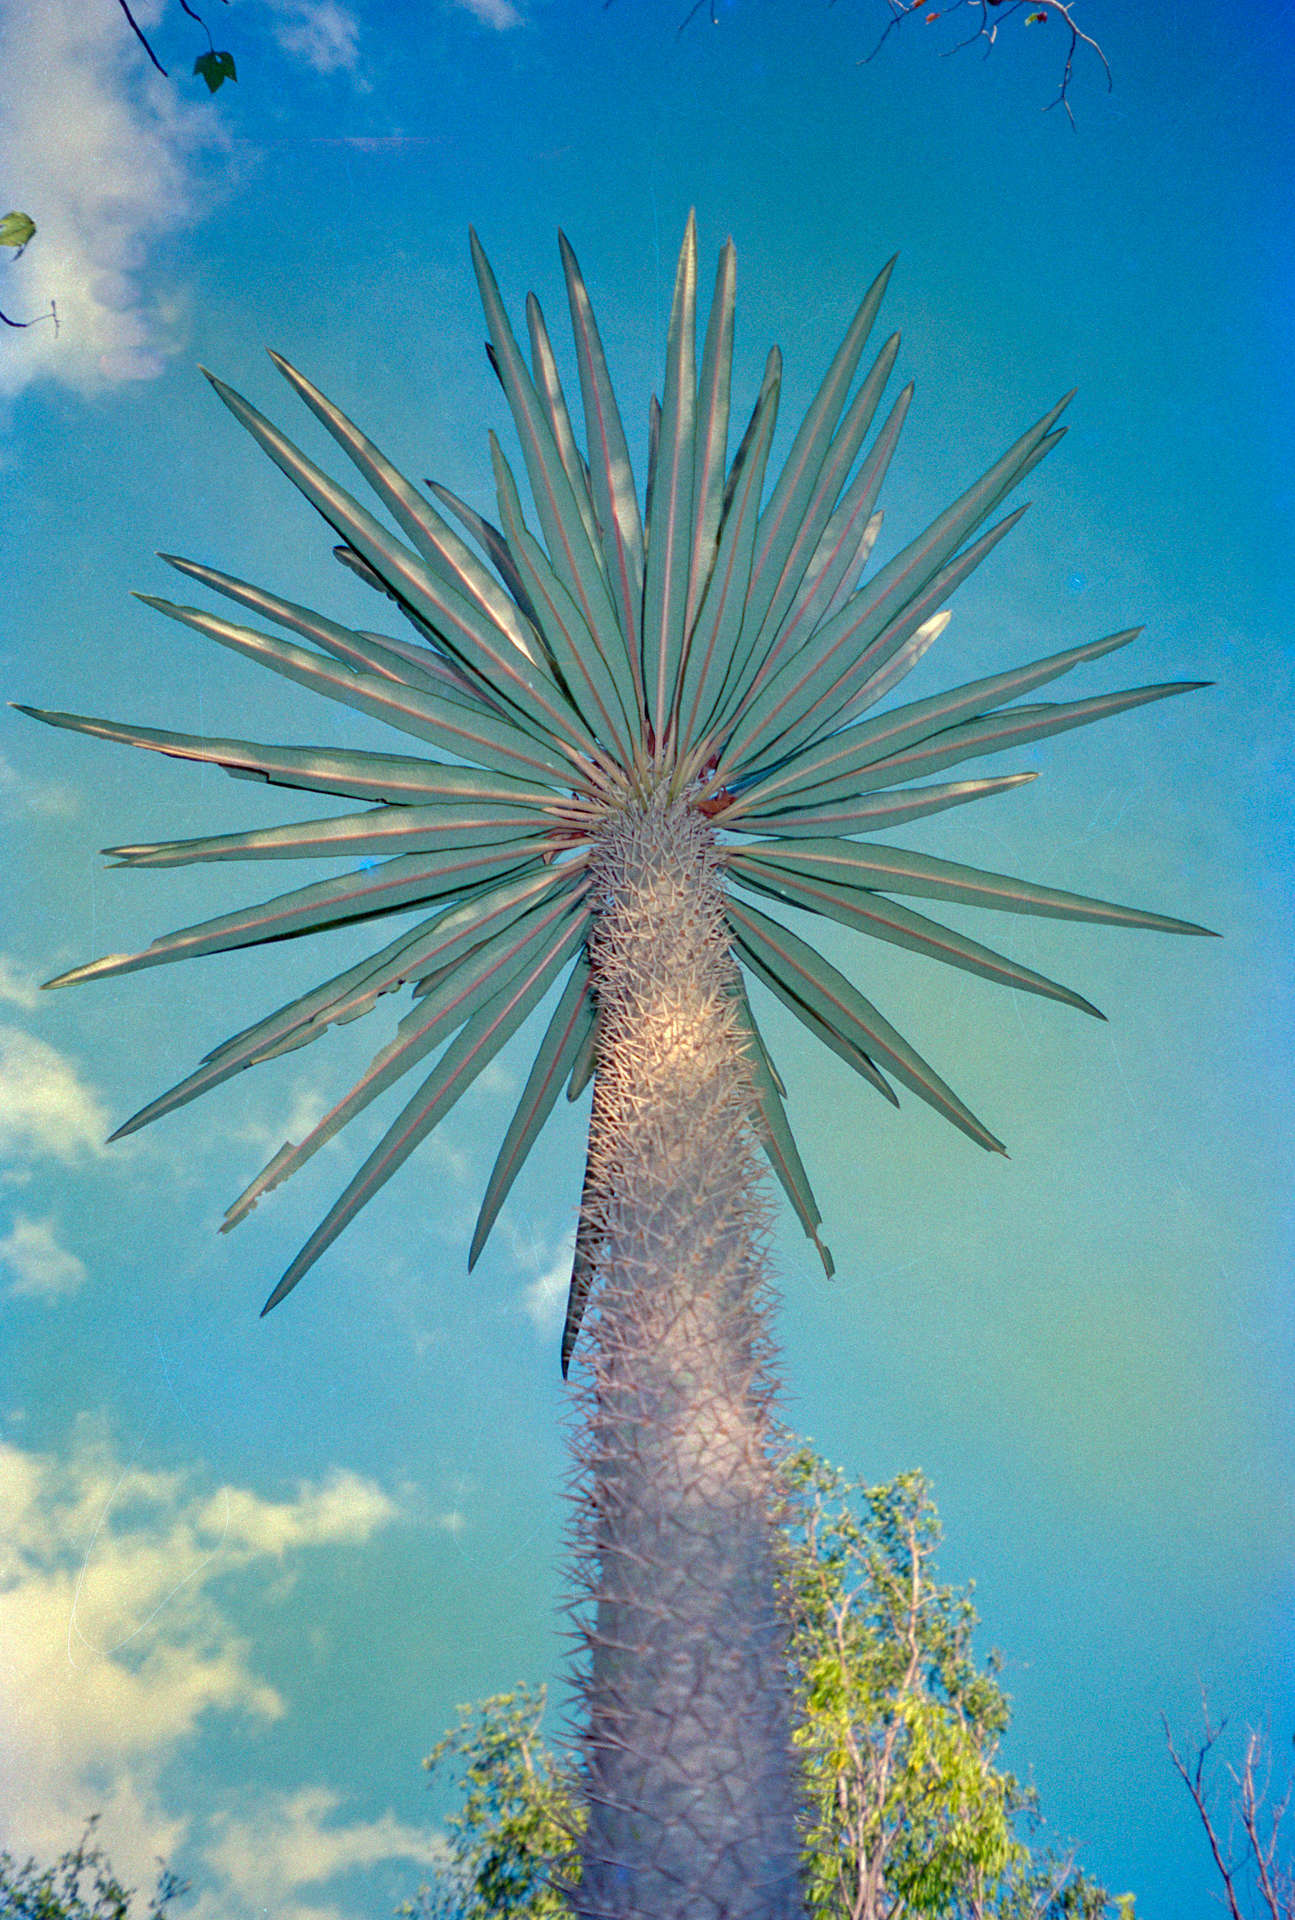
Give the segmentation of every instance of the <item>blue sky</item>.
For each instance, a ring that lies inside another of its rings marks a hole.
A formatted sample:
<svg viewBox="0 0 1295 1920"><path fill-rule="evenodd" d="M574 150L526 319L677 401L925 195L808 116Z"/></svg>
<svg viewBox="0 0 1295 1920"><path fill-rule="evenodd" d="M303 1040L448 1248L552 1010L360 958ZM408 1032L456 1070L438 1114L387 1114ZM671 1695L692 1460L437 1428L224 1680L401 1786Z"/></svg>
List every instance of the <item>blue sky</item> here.
<svg viewBox="0 0 1295 1920"><path fill-rule="evenodd" d="M442 0L418 12L365 0L238 0L212 22L241 76L210 103L185 76L203 42L174 5L140 7L174 82L154 76L109 1L10 0L0 13L0 119L9 199L39 226L0 303L24 318L56 299L61 320L0 340L7 698L201 732L360 740L362 732L132 602L129 589L169 592L156 549L188 554L345 617L383 620L329 558L326 532L233 424L194 369L207 364L319 450L262 348L298 363L416 479L430 473L488 508L487 424L504 429L467 256L467 225L478 227L515 316L533 285L560 333L559 225L580 252L636 441L659 372L674 256L690 205L708 258L730 232L738 245L740 388L752 397L770 340L785 352L784 422L795 420L875 269L900 251L884 317L918 393L885 496L890 551L1072 384L1071 433L1031 482L1032 513L967 588L915 694L1145 621L1127 681L1199 677L1215 686L1023 753L1045 777L1011 797L909 829L914 846L1205 922L1217 943L1025 921L1010 950L1095 999L1109 1026L826 933L822 942L1008 1143L1011 1161L988 1159L912 1101L893 1114L770 1014L769 1028L839 1266L830 1286L785 1218L777 1240L789 1420L846 1470L876 1480L922 1465L946 1522L945 1576L976 1580L982 1647L1000 1646L1016 1715L1007 1758L1038 1785L1052 1836L1153 1920L1211 1914L1209 1860L1164 1752L1160 1713L1190 1738L1205 1685L1214 1712L1292 1733L1291 846L1292 216L1294 10L1083 7L1116 79L1079 51L1072 130L1051 100L1063 51L1056 22L949 59L920 20L860 66L886 15L882 0L721 0L718 25L632 0ZM278 1313L258 1323L261 1300L356 1163L356 1143L331 1148L228 1239L214 1228L267 1155L321 1112L375 1042L357 1027L263 1069L110 1150L103 1135L248 1017L319 975L320 950L234 955L41 996L41 979L253 895L236 870L105 873L98 847L294 818L291 798L5 717L0 752L7 887L0 938L0 1251L8 1293L0 1436L3 1846L54 1854L98 1805L111 1852L141 1879L161 1851L196 1878L198 1920L350 1920L410 1891L436 1856L438 1811L417 1764L467 1699L556 1674L564 1396L556 1354L585 1114L558 1117L470 1281L464 1263L476 1205L526 1064L510 1052ZM1127 683L1095 666L1082 691Z"/></svg>

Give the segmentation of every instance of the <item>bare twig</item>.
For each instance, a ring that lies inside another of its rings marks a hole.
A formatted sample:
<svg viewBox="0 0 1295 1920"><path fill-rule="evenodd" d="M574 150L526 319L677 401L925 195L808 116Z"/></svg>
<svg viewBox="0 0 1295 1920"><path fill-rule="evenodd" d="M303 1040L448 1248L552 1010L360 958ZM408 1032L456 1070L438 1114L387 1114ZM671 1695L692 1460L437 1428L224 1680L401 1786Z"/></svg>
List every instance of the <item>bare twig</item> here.
<svg viewBox="0 0 1295 1920"><path fill-rule="evenodd" d="M964 39L943 50L943 58L983 41L986 58L995 46L1001 26L1031 5L1031 0L944 0L944 4L930 4L930 0L886 0L891 15L875 46L857 64L867 64L875 59L892 33L919 11L928 24L965 10L974 18L974 30ZM1076 52L1081 43L1093 51L1105 72L1108 92L1114 88L1110 65L1100 44L1078 24L1074 16L1076 0L1045 0L1045 4L1035 5L1026 17L1026 24L1045 24L1053 12L1064 21L1069 37L1058 91L1043 111L1062 105L1073 127L1074 118L1069 99Z"/></svg>
<svg viewBox="0 0 1295 1920"><path fill-rule="evenodd" d="M1239 1886L1242 1874L1254 1876L1264 1912L1271 1920L1295 1920L1295 1869L1277 1857L1281 1826L1291 1798L1291 1782L1276 1803L1266 1803L1272 1767L1266 1738L1257 1731L1250 1730L1240 1771L1229 1764L1227 1771L1237 1791L1231 1811L1233 1825L1238 1816L1246 1845L1240 1862L1232 1855L1230 1834L1226 1852L1210 1804L1207 1761L1227 1722L1211 1727L1207 1702L1203 1699L1204 1736L1191 1760L1185 1759L1176 1747L1166 1718L1161 1717L1171 1758L1190 1795L1202 1825L1223 1887L1229 1920L1250 1920L1241 1903Z"/></svg>

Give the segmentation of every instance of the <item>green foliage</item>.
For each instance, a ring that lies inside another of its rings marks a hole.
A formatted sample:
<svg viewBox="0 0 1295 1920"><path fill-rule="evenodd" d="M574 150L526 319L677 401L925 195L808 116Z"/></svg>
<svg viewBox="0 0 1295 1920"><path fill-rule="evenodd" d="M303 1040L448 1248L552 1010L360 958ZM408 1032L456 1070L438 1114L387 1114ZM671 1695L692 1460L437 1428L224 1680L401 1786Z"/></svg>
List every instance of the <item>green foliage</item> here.
<svg viewBox="0 0 1295 1920"><path fill-rule="evenodd" d="M1062 1862L1035 1858L1022 1835L1036 1816L1035 1795L995 1762L1011 1713L994 1654L978 1669L970 1643L977 1619L969 1594L937 1583L933 1564L942 1530L926 1479L912 1471L881 1487L851 1482L802 1446L786 1462L785 1587L793 1628L791 1659L807 1805L804 1858L808 1912L817 1920L846 1915L922 1915L934 1920L1063 1920L1095 1920L1109 1911L1108 1896Z"/></svg>
<svg viewBox="0 0 1295 1920"><path fill-rule="evenodd" d="M938 1584L933 1563L942 1531L927 1481L917 1471L875 1488L849 1480L801 1446L785 1462L783 1597L791 1620L790 1669L804 1784L803 1857L808 1920L1104 1920L1135 1920L1132 1896L1113 1898L1065 1859L1032 1848L1028 1838L1038 1822L1035 1795L996 1763L1011 1714L994 1655L978 1667L971 1645L977 1618L969 1593ZM522 1687L461 1709L459 1722L423 1762L429 1770L457 1762L465 1793L449 1824L451 1863L441 1882L398 1910L416 1920L564 1920L570 1912L560 1888L578 1879L576 1844L584 1822L576 1770L540 1736L546 1690Z"/></svg>
<svg viewBox="0 0 1295 1920"><path fill-rule="evenodd" d="M14 247L20 253L35 235L36 227L30 216L23 212L12 210L0 218L0 245Z"/></svg>
<svg viewBox="0 0 1295 1920"><path fill-rule="evenodd" d="M194 74L204 80L210 93L216 93L226 80L237 81L235 61L231 53L213 48L197 57L194 64Z"/></svg>
<svg viewBox="0 0 1295 1920"><path fill-rule="evenodd" d="M524 1686L461 1709L459 1724L442 1739L422 1763L430 1772L450 1759L459 1763L465 1792L461 1807L449 1820L452 1866L437 1890L426 1887L396 1910L400 1915L461 1920L494 1920L498 1916L527 1916L529 1920L567 1920L569 1909L558 1887L579 1877L575 1843L583 1821L572 1775L544 1743L539 1732L547 1691Z"/></svg>
<svg viewBox="0 0 1295 1920"><path fill-rule="evenodd" d="M93 1844L98 1815L90 1816L80 1842L53 1865L42 1869L31 1858L20 1868L11 1853L0 1853L0 1920L129 1920L135 1890L124 1887L117 1879L101 1846ZM146 1910L147 1920L165 1920L168 1905L188 1891L188 1886L161 1864L158 1880Z"/></svg>

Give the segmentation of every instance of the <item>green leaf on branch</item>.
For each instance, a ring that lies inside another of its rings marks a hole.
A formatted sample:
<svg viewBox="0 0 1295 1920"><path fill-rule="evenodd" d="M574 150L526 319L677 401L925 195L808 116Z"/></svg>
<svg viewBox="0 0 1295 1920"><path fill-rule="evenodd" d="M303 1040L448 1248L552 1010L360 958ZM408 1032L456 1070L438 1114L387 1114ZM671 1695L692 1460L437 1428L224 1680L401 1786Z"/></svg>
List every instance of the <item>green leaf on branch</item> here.
<svg viewBox="0 0 1295 1920"><path fill-rule="evenodd" d="M35 235L37 228L29 215L24 212L12 210L0 218L0 245L16 248L15 259Z"/></svg>
<svg viewBox="0 0 1295 1920"><path fill-rule="evenodd" d="M215 94L226 80L237 81L235 61L232 54L227 51L219 51L214 48L196 58L193 71L204 80L210 93Z"/></svg>

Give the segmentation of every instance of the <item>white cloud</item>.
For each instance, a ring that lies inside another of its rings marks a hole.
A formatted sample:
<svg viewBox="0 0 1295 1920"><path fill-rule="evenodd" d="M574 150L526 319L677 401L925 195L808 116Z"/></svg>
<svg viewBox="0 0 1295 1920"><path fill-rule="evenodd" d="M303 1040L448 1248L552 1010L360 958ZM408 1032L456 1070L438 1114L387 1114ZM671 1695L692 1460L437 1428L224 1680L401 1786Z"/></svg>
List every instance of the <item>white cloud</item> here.
<svg viewBox="0 0 1295 1920"><path fill-rule="evenodd" d="M213 1716L233 1716L254 1727L284 1717L287 1703L253 1668L250 1645L236 1631L217 1590L232 1570L265 1568L283 1593L281 1562L310 1548L361 1545L395 1516L395 1504L374 1483L342 1470L279 1501L233 1485L203 1494L189 1475L126 1464L88 1420L64 1459L0 1444L0 1770L9 1784L0 1814L0 1845L52 1860L74 1839L88 1806L102 1809L101 1837L117 1871L129 1884L151 1885L154 1859L186 1848L208 1866L196 1920L241 1920L268 1907L278 1920L339 1920L345 1908L299 1896L346 1871L396 1858L433 1865L442 1852L434 1837L386 1817L347 1822L335 1795L315 1786L258 1800L255 1817L212 1796L187 1813L170 1806L163 1784L167 1765L205 1735Z"/></svg>
<svg viewBox="0 0 1295 1920"><path fill-rule="evenodd" d="M301 1901L300 1889L319 1886L342 1873L402 1858L433 1868L445 1864L449 1853L443 1840L399 1822L390 1813L374 1821L337 1825L338 1796L322 1788L307 1788L294 1794L272 1796L252 1819L227 1817L216 1822L217 1832L203 1854L216 1879L250 1913L290 1916L292 1920L335 1920L341 1911L336 1905ZM212 1920L229 1905L228 1898L219 1898L208 1913L201 1901L194 1920Z"/></svg>
<svg viewBox="0 0 1295 1920"><path fill-rule="evenodd" d="M85 1154L100 1155L108 1122L107 1114L95 1092L82 1082L73 1064L49 1044L15 1027L0 1024L0 1155L51 1156L70 1162Z"/></svg>
<svg viewBox="0 0 1295 1920"><path fill-rule="evenodd" d="M78 1289L87 1279L87 1269L80 1259L59 1243L53 1219L35 1220L19 1213L10 1233L0 1241L0 1263L13 1275L9 1291L12 1296L33 1296L52 1301Z"/></svg>
<svg viewBox="0 0 1295 1920"><path fill-rule="evenodd" d="M10 960L8 956L0 954L0 1001L15 1005L26 1011L33 1011L39 1005L39 982L35 973Z"/></svg>
<svg viewBox="0 0 1295 1920"><path fill-rule="evenodd" d="M35 779L28 775L20 775L6 756L0 753L0 809L6 814L27 813L52 817L70 817L79 810L79 798L71 788L60 782Z"/></svg>
<svg viewBox="0 0 1295 1920"><path fill-rule="evenodd" d="M518 9L511 4L511 0L453 0L454 4L473 14L483 25L502 31L520 25L523 17Z"/></svg>
<svg viewBox="0 0 1295 1920"><path fill-rule="evenodd" d="M273 28L275 39L285 52L304 61L317 72L355 71L358 59L358 22L349 10L332 0L268 0L276 23Z"/></svg>
<svg viewBox="0 0 1295 1920"><path fill-rule="evenodd" d="M540 1270L542 1264L539 1249L532 1243L526 1251L536 1270L535 1277L524 1290L522 1297L523 1308L540 1334L546 1339L556 1335L560 1330L564 1321L574 1253L574 1230L564 1241L550 1262Z"/></svg>
<svg viewBox="0 0 1295 1920"><path fill-rule="evenodd" d="M42 379L57 379L85 395L118 383L153 378L179 344L177 290L153 284L146 270L159 241L199 219L214 196L200 180L201 158L227 142L215 106L195 100L151 70L116 6L84 6L80 0L10 0L0 14L0 142L5 152L8 203L30 214L38 230L24 257L5 272L5 311L23 319L57 302L60 325L30 327L5 357L0 390L11 395ZM146 32L161 18L162 0L141 0L136 14Z"/></svg>
<svg viewBox="0 0 1295 1920"><path fill-rule="evenodd" d="M10 397L43 380L57 380L83 395L156 376L183 345L187 297L183 283L160 266L166 239L198 224L234 183L233 151L219 103L197 95L185 77L193 55L188 39L173 58L169 80L154 70L113 0L8 0L0 9L0 148L5 154L5 205L29 214L37 232L20 261L6 254L3 307L13 318L28 319L57 306L59 327L43 322L13 336L0 370L0 396ZM340 0L265 0L274 38L283 52L320 73L357 70L357 21ZM133 0L132 11L151 40L168 13L166 0Z"/></svg>

